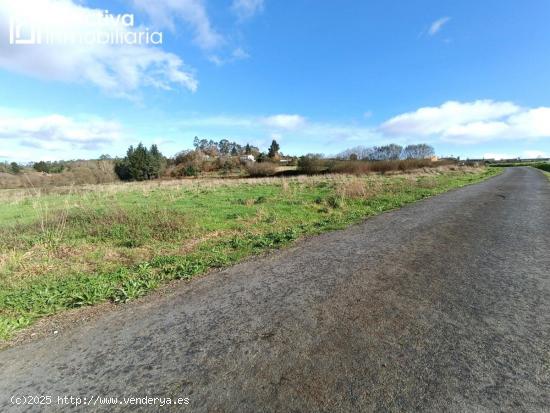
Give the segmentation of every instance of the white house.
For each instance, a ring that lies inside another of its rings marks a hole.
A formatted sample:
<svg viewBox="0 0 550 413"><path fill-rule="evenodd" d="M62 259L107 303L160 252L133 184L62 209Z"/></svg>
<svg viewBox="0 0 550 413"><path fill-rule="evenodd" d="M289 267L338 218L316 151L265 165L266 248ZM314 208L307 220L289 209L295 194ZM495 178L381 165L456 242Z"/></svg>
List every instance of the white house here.
<svg viewBox="0 0 550 413"><path fill-rule="evenodd" d="M242 163L251 162L255 162L255 157L253 155L249 154L250 155L246 155L240 156L240 160Z"/></svg>

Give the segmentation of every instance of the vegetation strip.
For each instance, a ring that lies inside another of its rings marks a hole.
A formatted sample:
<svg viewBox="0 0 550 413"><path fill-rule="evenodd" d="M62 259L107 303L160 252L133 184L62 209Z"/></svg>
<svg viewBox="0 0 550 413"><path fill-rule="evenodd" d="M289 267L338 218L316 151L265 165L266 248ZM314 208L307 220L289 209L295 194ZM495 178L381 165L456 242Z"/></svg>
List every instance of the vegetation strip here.
<svg viewBox="0 0 550 413"><path fill-rule="evenodd" d="M495 167L511 167L528 166L536 168L542 170L546 172L550 172L550 163L546 162L515 162L513 163L498 163L490 165L490 166Z"/></svg>
<svg viewBox="0 0 550 413"><path fill-rule="evenodd" d="M123 302L138 297L168 281L176 279L189 279L210 269L228 266L254 254L288 245L303 236L343 228L370 216L455 188L481 181L500 172L498 168L477 169L452 167L456 170L434 171L417 174L389 176L323 176L286 179L276 178L261 180L254 184L240 182L210 187L207 183L166 187L150 185L136 186L127 191L72 192L64 195L29 196L0 206L0 275L3 287L0 293L0 338L6 340L18 329L28 326L38 319L67 309L92 305L104 301Z"/></svg>

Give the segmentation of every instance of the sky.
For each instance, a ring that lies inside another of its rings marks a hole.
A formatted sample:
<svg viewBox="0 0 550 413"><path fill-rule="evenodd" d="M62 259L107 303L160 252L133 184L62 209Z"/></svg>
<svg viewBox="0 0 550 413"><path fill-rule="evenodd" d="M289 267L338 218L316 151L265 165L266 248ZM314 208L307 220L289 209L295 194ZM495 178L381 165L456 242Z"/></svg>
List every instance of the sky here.
<svg viewBox="0 0 550 413"><path fill-rule="evenodd" d="M328 155L360 145L429 143L438 155L471 158L549 157L550 149L550 3L546 0L464 0L459 2L448 0L279 1L269 0L0 0L0 160L23 162L42 160L98 158L102 153L121 157L132 143L156 144L168 156L192 147L193 138L228 139L265 148L276 138L284 154L324 153ZM124 42L87 37L89 33L122 34Z"/></svg>

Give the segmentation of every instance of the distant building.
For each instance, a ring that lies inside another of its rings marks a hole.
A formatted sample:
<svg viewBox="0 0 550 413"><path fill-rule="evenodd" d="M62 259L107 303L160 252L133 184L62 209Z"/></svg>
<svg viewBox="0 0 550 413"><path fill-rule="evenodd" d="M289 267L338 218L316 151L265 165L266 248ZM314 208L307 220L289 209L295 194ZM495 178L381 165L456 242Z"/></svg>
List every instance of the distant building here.
<svg viewBox="0 0 550 413"><path fill-rule="evenodd" d="M254 162L256 161L254 156L250 154L248 155L246 155L240 156L240 162L244 163L249 162Z"/></svg>

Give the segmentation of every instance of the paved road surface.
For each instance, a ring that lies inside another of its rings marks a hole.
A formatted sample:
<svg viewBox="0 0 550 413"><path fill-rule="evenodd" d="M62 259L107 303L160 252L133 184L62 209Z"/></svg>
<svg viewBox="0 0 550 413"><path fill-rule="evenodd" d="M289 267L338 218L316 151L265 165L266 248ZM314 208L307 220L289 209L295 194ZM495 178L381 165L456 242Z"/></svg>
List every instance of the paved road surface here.
<svg viewBox="0 0 550 413"><path fill-rule="evenodd" d="M63 334L0 352L0 411L9 411L8 395L17 394L190 397L190 404L181 411L241 412L428 411L550 411L550 184L539 170L516 167L487 182L458 190L368 220L359 226L309 239L295 246L179 286L166 297L126 306Z"/></svg>

